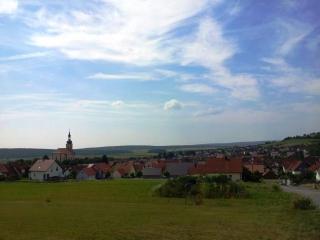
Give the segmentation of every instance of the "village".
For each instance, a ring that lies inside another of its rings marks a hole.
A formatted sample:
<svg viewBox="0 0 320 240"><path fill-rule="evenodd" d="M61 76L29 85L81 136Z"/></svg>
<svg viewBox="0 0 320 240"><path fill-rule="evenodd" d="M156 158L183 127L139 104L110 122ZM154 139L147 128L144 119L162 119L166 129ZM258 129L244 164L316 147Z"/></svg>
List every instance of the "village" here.
<svg viewBox="0 0 320 240"><path fill-rule="evenodd" d="M108 158L105 154L100 158L86 159L86 161L77 158L69 130L68 137L65 148L59 148L49 156L45 156L41 159L36 159L30 163L22 160L12 161L0 164L0 179L9 181L21 179L33 181L61 181L71 179L82 180L132 178L145 178L152 179L171 178L183 176L198 176L225 175L232 180L237 181L239 180L260 182L263 179L267 180L271 179L275 180L279 180L281 184L286 185L305 183L316 183L320 182L320 157L315 155L302 146L286 147L266 147L267 145L259 145L240 147L232 147L221 149L197 150L174 152L163 152L154 157L120 159Z"/></svg>

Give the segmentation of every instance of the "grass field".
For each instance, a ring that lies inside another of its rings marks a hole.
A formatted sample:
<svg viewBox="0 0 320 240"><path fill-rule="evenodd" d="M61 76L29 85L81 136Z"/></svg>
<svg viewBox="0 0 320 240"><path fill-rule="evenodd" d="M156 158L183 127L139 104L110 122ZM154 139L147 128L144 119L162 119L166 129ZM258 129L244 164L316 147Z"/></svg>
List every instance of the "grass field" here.
<svg viewBox="0 0 320 240"><path fill-rule="evenodd" d="M192 239L253 239L277 239L281 240L292 239L309 239L320 240L320 211L316 210L309 211L293 210L291 203L293 195L281 192L273 192L270 186L263 184L249 184L250 197L246 199L233 199L205 200L204 205L198 206L186 204L184 199L168 199L152 196L152 190L162 181L158 180L115 180L111 181L105 181L54 183L0 183L0 240L21 239L31 240L92 239L117 239L122 240L139 239L164 239L168 240L175 239L187 240Z"/></svg>

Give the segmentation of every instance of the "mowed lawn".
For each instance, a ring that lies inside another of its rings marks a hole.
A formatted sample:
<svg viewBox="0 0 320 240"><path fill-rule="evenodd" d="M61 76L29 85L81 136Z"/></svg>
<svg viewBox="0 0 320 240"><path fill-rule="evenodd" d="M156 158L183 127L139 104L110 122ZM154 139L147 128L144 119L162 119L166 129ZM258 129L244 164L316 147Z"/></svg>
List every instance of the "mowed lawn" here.
<svg viewBox="0 0 320 240"><path fill-rule="evenodd" d="M94 181L55 183L0 183L0 240L21 239L31 240L94 239L117 239L121 240L132 239L149 239L153 240L162 239L168 240L173 239L187 240L192 239L244 239L248 240L267 239L298 239L320 239L320 214L319 210L305 211L292 209L292 200L294 196L287 193L272 191L271 186L264 184L249 184L250 197L246 199L233 199L205 200L203 205L196 206L189 203L185 204L185 199L169 199L152 196L153 189L162 182L158 180L129 180Z"/></svg>

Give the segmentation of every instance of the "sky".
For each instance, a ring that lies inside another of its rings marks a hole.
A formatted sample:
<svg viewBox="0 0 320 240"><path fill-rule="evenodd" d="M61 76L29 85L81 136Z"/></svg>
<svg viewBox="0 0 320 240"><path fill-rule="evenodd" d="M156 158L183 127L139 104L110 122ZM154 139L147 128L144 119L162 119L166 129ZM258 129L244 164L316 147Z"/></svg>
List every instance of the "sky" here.
<svg viewBox="0 0 320 240"><path fill-rule="evenodd" d="M320 130L320 0L270 0L266 1L246 0L106 0L80 1L30 0L0 0L0 147L22 147L55 148L64 146L70 128L75 148L104 146L145 144L154 145L193 144L282 139L287 136L306 133Z"/></svg>

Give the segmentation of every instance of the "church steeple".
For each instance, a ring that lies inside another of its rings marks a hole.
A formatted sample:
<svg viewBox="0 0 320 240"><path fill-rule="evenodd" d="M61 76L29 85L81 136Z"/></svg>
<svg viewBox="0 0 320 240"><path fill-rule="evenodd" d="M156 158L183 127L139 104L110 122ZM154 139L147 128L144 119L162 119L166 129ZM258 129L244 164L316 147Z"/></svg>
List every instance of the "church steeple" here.
<svg viewBox="0 0 320 240"><path fill-rule="evenodd" d="M70 130L69 128L68 139L66 143L66 148L70 151L72 151L73 147L73 143L72 143Z"/></svg>

